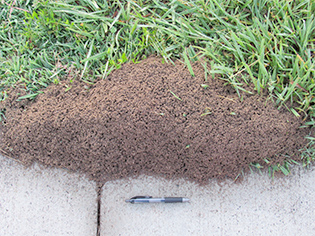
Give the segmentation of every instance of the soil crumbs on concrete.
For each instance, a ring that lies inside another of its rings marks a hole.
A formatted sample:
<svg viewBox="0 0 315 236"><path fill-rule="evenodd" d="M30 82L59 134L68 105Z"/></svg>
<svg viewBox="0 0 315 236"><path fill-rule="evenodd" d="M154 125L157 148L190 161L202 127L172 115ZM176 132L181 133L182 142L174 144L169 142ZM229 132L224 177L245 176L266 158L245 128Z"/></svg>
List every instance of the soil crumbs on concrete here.
<svg viewBox="0 0 315 236"><path fill-rule="evenodd" d="M13 95L5 101L7 120L2 129L1 149L5 154L20 160L27 165L35 161L48 166L54 166L84 173L91 179L100 182L145 174L160 176L171 179L182 177L204 185L210 178L223 179L227 177L234 178L252 162L267 166L263 159L268 158L271 164L282 163L290 155L295 161L300 159L298 150L306 144L305 136L309 133L310 129L300 129L301 121L285 109L277 110L271 102L267 102L265 97L244 94L242 103L233 88L224 85L221 80L209 78L205 83L204 70L201 65L194 65L195 78L191 76L187 68L180 64L162 64L160 58L151 57L138 64L126 64L114 72L105 80L101 80L93 85L77 80L70 85L69 81L50 86L32 102L28 101L17 102Z"/></svg>

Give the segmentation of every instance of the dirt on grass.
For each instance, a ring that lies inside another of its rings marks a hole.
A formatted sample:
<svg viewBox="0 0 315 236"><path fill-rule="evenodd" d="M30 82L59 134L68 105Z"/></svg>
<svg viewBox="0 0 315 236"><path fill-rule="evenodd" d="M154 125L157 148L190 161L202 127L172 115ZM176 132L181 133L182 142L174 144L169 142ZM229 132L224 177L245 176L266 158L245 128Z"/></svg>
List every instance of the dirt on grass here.
<svg viewBox="0 0 315 236"><path fill-rule="evenodd" d="M190 76L189 70L177 61L175 66L161 62L161 58L151 57L138 64L126 64L110 74L108 78L91 85L78 79L71 83L65 81L50 86L32 102L25 100L21 102L16 101L17 96L12 93L5 103L7 120L2 127L2 135L1 147L3 154L13 157L28 165L35 161L45 165L63 168L84 173L93 180L100 182L145 174L165 177L169 179L182 177L201 184L207 183L209 179L235 178L243 170L247 170L250 163L254 162L266 166L264 159L268 158L270 164L281 163L290 156L294 160L300 160L299 149L306 144L305 136L311 131L305 128L301 129L302 120L297 118L285 109L278 110L265 96L243 94L242 102L232 87L224 85L221 80L209 78L205 82L204 69L200 64L193 65L195 77Z"/></svg>

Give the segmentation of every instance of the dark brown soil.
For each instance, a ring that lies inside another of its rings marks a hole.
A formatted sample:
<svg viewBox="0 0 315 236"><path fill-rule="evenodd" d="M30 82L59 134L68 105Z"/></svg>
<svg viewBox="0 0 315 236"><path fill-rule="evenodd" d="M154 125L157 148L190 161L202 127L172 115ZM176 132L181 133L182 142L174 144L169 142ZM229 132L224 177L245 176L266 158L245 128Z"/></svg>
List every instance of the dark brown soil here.
<svg viewBox="0 0 315 236"><path fill-rule="evenodd" d="M298 149L306 144L304 137L309 133L310 129L299 129L301 121L284 109L278 110L264 98L255 95L244 95L242 103L233 89L217 79L204 80L204 71L202 66L194 65L195 78L191 76L186 68L178 62L176 66L160 63L161 59L152 57L139 64L126 64L109 76L107 80L102 80L93 85L78 81L71 84L64 82L49 87L32 102L22 105L13 98L7 100L7 123L2 129L2 150L8 155L18 159L27 164L37 161L46 165L60 167L85 173L92 179L100 182L142 174L157 175L169 178L183 177L201 184L206 183L209 178L234 178L253 161L264 165L263 158L268 158L273 163L282 163L289 154L295 161L300 159ZM209 88L203 88L200 84L208 84ZM66 91L67 86L72 86L70 90Z"/></svg>

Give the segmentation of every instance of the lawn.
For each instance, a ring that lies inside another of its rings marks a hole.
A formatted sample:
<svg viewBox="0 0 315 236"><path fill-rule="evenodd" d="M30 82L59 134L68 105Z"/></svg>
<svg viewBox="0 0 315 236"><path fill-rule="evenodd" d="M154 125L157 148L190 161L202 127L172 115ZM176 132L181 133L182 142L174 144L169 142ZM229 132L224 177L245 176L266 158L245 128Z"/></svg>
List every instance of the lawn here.
<svg viewBox="0 0 315 236"><path fill-rule="evenodd" d="M52 83L58 84L62 80L80 79L89 84L98 79L105 79L111 71L120 67L122 63L131 61L137 63L152 54L161 55L165 62L171 63L177 59L186 64L190 74L195 75L190 63L201 62L205 69L205 81L215 77L234 87L242 100L241 91L247 92L244 85L254 86L256 93L268 96L278 107L285 106L296 116L302 118L305 126L314 126L315 122L315 14L315 2L311 0L300 1L276 0L243 0L160 1L98 1L92 0L56 1L48 0L44 1L0 0L0 101L5 100L9 89L15 86L25 91L18 99L33 99L46 87ZM309 165L314 159L314 137L306 137L310 140L301 157L304 165ZM285 174L288 166L280 164L273 167L275 171L281 169ZM5 120L5 107L0 112L0 119Z"/></svg>

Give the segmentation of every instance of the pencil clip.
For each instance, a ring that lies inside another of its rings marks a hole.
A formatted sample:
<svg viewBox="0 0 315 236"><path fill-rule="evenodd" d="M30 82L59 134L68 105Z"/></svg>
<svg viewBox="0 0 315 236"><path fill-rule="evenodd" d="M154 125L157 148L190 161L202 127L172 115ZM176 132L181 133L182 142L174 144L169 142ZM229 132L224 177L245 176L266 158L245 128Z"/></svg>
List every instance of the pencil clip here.
<svg viewBox="0 0 315 236"><path fill-rule="evenodd" d="M133 197L130 199L135 199L146 198L144 199L152 198L152 196L137 196Z"/></svg>

